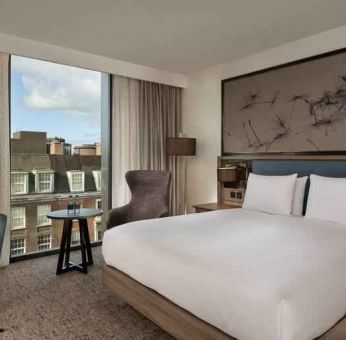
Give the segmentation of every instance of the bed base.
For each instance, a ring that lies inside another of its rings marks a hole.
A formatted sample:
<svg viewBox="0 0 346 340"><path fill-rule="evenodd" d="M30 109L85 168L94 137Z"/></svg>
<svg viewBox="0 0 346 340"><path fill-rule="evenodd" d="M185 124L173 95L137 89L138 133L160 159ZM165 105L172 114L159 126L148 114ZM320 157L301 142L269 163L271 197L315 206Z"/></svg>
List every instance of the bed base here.
<svg viewBox="0 0 346 340"><path fill-rule="evenodd" d="M110 266L105 265L102 270L102 282L105 289L125 302L130 305L140 313L152 321L168 333L177 339L182 340L236 340L236 339L202 320L169 300L153 290L141 284L119 270ZM318 338L318 340L346 340L346 318L343 318L329 330Z"/></svg>

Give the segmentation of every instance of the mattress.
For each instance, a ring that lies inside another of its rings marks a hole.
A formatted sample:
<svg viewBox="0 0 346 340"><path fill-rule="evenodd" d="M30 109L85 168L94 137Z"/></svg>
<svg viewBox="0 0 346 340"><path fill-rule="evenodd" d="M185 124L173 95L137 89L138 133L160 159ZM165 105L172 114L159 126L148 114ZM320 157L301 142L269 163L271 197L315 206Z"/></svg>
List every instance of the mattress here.
<svg viewBox="0 0 346 340"><path fill-rule="evenodd" d="M133 222L105 231L102 249L105 262L159 293L196 316L238 339L271 340L313 339L332 327L346 312L346 226L299 217L273 215L242 209L230 209L204 213Z"/></svg>

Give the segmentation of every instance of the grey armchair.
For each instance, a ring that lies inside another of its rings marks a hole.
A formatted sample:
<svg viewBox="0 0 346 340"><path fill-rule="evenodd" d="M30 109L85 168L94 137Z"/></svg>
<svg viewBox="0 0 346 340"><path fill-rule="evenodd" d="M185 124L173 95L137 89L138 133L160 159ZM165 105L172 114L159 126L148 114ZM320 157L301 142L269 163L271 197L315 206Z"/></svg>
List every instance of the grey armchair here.
<svg viewBox="0 0 346 340"><path fill-rule="evenodd" d="M125 177L131 191L132 197L130 202L124 206L113 209L109 212L107 224L107 229L133 221L163 217L168 216L169 208L169 189L171 177L170 172L157 170L136 170L127 172Z"/></svg>
<svg viewBox="0 0 346 340"><path fill-rule="evenodd" d="M1 256L1 252L4 239L5 231L7 220L7 219L6 215L0 214L0 254Z"/></svg>

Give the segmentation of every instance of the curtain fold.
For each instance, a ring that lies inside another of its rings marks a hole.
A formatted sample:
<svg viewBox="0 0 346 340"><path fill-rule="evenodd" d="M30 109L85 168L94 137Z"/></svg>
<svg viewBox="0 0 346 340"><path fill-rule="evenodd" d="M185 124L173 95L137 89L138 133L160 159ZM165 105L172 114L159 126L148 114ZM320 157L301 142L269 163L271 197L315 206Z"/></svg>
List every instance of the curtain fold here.
<svg viewBox="0 0 346 340"><path fill-rule="evenodd" d="M5 53L0 53L0 213L7 215L8 219L2 251L0 255L0 267L5 266L9 264L10 250L10 232L9 228L10 224L9 222L10 216L10 147L9 143L10 137L10 128L9 124L10 120L9 113L9 66L10 56Z"/></svg>
<svg viewBox="0 0 346 340"><path fill-rule="evenodd" d="M169 157L166 153L166 137L177 136L181 129L182 89L175 87L151 82L126 78L113 75L113 143L113 198L113 206L120 206L128 201L129 195L124 175L126 171L134 169L153 170L170 170L172 177L170 199L170 213L174 215L183 213L184 207L184 201L182 175L180 160L175 157ZM124 120L132 123L124 124ZM137 135L136 140L131 136ZM132 159L132 163L127 160ZM133 87L129 86L130 82Z"/></svg>

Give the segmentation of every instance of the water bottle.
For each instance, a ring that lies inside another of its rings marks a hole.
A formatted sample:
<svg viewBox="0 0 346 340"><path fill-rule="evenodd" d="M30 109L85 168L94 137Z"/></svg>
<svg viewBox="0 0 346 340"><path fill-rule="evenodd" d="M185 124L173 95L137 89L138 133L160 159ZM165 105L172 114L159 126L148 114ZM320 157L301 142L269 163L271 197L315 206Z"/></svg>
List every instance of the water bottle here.
<svg viewBox="0 0 346 340"><path fill-rule="evenodd" d="M81 202L78 195L76 195L74 202L74 211L76 215L79 215L80 214Z"/></svg>
<svg viewBox="0 0 346 340"><path fill-rule="evenodd" d="M68 199L67 208L67 212L69 216L74 215L74 202L71 194Z"/></svg>

